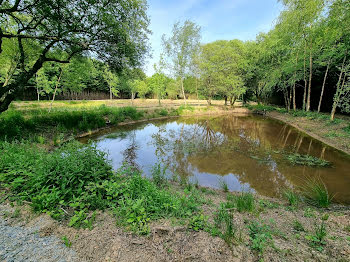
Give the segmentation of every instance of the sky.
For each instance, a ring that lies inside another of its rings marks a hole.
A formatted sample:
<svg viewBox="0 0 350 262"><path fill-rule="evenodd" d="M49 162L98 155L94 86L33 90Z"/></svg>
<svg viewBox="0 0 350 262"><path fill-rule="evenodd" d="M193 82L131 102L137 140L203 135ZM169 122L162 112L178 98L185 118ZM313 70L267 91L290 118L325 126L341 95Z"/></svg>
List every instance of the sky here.
<svg viewBox="0 0 350 262"><path fill-rule="evenodd" d="M202 43L208 43L217 40L230 40L234 39L247 40L253 40L259 32L268 32L272 27L274 22L282 9L282 5L276 0L148 0L148 12L150 19L150 29L153 33L150 37L151 49L152 58L148 59L144 67L145 72L149 77L154 73L153 64L159 62L159 56L162 50L161 38L163 34L170 35L174 23L178 21L182 22L188 19L194 22L201 27Z"/></svg>

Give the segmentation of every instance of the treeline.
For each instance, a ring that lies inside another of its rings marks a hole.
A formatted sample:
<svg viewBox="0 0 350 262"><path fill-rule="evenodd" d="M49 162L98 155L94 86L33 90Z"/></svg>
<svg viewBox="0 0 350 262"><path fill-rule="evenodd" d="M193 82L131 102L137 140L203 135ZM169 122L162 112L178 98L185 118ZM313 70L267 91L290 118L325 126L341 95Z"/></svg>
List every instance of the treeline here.
<svg viewBox="0 0 350 262"><path fill-rule="evenodd" d="M67 21L63 20L57 15L52 17L45 7L50 7L54 2L33 1L33 6L21 1L17 7L13 1L6 1L1 5L0 14L2 18L8 17L8 22L1 24L0 85L0 112L6 110L9 102L30 91L39 99L51 99L60 98L67 99L126 98L158 98L160 103L162 98L183 99L186 104L186 98L206 99L210 105L212 99L223 99L233 105L237 99L284 104L288 110L300 109L305 110L330 111L332 120L336 111L350 112L350 0L282 0L284 8L271 31L258 35L254 41L220 40L202 45L200 27L191 21L175 23L170 35L162 37L163 51L159 61L154 67L155 74L147 78L142 69L143 58L147 52L148 18L145 13L146 3L141 1L137 4L129 0L124 0L126 5L120 5L119 1L113 1L114 5L124 11L127 17L136 17L126 29L115 16L112 24L103 19L103 15L109 16L113 9L105 9L95 1L89 2L90 7L97 8L101 15L93 30L78 19L74 20L76 27L82 27L81 31L74 35L75 31ZM66 13L66 19L70 15L68 1L57 2ZM103 30L107 30L106 34L99 35L95 29L100 27L100 23L104 24ZM84 50L86 37L96 46ZM65 38L56 32L63 27L68 32ZM50 41L55 33L58 40L52 47ZM75 1L78 7L85 1ZM52 29L47 27L48 22L52 25ZM120 32L125 32L120 40ZM107 32L116 38L111 39ZM30 12L25 13L26 7ZM90 14L83 13L82 17ZM93 17L95 11L91 10Z"/></svg>

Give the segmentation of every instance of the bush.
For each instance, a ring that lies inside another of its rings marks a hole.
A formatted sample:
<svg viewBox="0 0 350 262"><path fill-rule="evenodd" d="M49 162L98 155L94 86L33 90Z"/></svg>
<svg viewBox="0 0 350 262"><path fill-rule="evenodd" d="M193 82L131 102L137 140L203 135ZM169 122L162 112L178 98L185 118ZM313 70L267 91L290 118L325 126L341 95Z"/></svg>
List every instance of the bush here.
<svg viewBox="0 0 350 262"><path fill-rule="evenodd" d="M185 218L190 218L196 215L200 210L201 197L196 190L187 191L183 194L171 192L170 190L160 188L151 181L141 176L140 172L130 167L124 167L114 173L105 153L98 150L93 144L85 145L74 142L68 144L50 153L26 143L12 142L14 143L1 142L0 149L3 154L0 160L0 185L10 191L10 200L28 201L35 211L48 213L55 219L69 218L69 226L91 228L96 214L91 212L95 210L113 209L118 219L118 223L139 234L147 234L149 230L148 223L152 220L168 217Z"/></svg>

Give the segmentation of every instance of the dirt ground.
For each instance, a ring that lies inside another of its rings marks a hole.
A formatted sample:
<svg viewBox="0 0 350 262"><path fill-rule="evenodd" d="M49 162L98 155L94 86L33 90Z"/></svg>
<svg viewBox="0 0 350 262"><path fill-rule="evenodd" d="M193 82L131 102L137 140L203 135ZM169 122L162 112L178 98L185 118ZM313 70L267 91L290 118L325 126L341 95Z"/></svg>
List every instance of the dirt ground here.
<svg viewBox="0 0 350 262"><path fill-rule="evenodd" d="M268 116L282 121L291 125L296 128L321 141L350 155L350 135L346 134L343 128L349 125L350 121L350 117L344 116L338 116L344 120L343 123L331 125L321 120L311 120L304 117L296 117L286 114L284 114L274 111L266 113ZM334 132L337 136L329 136L330 132Z"/></svg>
<svg viewBox="0 0 350 262"><path fill-rule="evenodd" d="M8 214L4 217L4 212L0 213L0 219L6 219L9 224L15 226L19 225L28 228L35 226L39 228L38 232L42 237L55 236L61 239L65 236L71 244L71 248L79 257L78 261L198 261L263 261L302 261L333 261L341 262L350 261L350 209L343 206L334 206L330 209L319 210L302 205L295 209L289 209L287 203L281 200L264 198L256 195L257 202L264 201L273 204L273 207L265 207L261 205L255 213L234 213L234 223L236 227L236 240L231 247L220 238L211 236L208 232L201 231L197 232L189 230L186 226L170 220L156 221L151 224L151 233L147 236L138 236L121 228L116 225L116 217L110 212L99 213L92 230L86 229L76 229L66 226L66 222L58 222L46 215L33 214L27 206L12 207L7 203L2 203L0 210L7 210ZM269 244L263 254L259 254L250 248L251 244L247 224L253 220L262 222L270 226L273 237L273 241ZM326 242L322 251L317 250L311 246L307 236L314 233L316 224L318 226L327 213L326 227L327 231ZM221 202L225 201L227 194L219 190L215 190L208 194L204 193L204 197L208 200L208 204L203 206L204 213L210 217ZM305 231L301 232L294 230L293 223L297 219L303 226ZM12 216L16 209L20 210L20 215Z"/></svg>

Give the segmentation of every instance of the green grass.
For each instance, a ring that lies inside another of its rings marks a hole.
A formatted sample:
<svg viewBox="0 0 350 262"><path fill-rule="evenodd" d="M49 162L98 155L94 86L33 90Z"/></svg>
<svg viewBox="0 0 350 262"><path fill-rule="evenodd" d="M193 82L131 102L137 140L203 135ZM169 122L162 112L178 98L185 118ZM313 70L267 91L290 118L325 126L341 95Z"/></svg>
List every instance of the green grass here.
<svg viewBox="0 0 350 262"><path fill-rule="evenodd" d="M305 229L301 222L297 220L294 220L293 223L293 229L298 232L305 232Z"/></svg>
<svg viewBox="0 0 350 262"><path fill-rule="evenodd" d="M293 207L297 207L300 201L300 196L294 191L290 189L286 189L288 190L284 190L283 195L283 197L287 200L288 200L289 205Z"/></svg>
<svg viewBox="0 0 350 262"><path fill-rule="evenodd" d="M101 107L75 110L61 110L57 109L50 112L43 110L30 111L30 114L26 115L19 111L10 110L1 114L0 115L0 140L12 140L17 139L28 138L34 134L50 133L54 132L59 133L74 133L84 132L106 126L108 123L112 124L116 124L127 119L135 120L140 119L143 115L142 111L137 111L136 108L130 107L117 108L102 106Z"/></svg>
<svg viewBox="0 0 350 262"><path fill-rule="evenodd" d="M229 192L228 184L222 177L219 181L219 185L220 189L221 189L225 192Z"/></svg>
<svg viewBox="0 0 350 262"><path fill-rule="evenodd" d="M228 195L227 198L228 202L227 200L226 207L229 208L233 208L237 210L239 212L251 212L255 210L256 206L255 199L252 193L248 192L243 192L238 195Z"/></svg>
<svg viewBox="0 0 350 262"><path fill-rule="evenodd" d="M95 145L82 145L77 142L69 143L49 153L28 143L12 142L0 142L0 150L3 154L0 160L0 190L6 190L11 201L28 201L35 212L47 213L56 219L69 220L68 225L76 227L92 228L95 218L95 210L111 209L115 215L117 222L127 229L140 234L149 234L149 221L165 218L176 218L189 219L200 214L200 206L203 201L199 191L195 189L182 192L174 192L166 188L161 188L152 181L145 178L137 171L130 167L124 167L116 172L112 172L112 167L107 159L106 154L96 149Z"/></svg>
<svg viewBox="0 0 350 262"><path fill-rule="evenodd" d="M211 234L214 236L218 236L222 238L230 247L236 239L237 230L237 226L234 224L232 211L228 209L227 208L224 204L221 204L217 211L215 212L214 217L214 222L211 229Z"/></svg>
<svg viewBox="0 0 350 262"><path fill-rule="evenodd" d="M332 164L328 161L309 155L304 155L296 153L292 153L294 154L288 154L286 157L286 158L291 164L296 165L301 165L315 167L326 167L331 165Z"/></svg>
<svg viewBox="0 0 350 262"><path fill-rule="evenodd" d="M321 179L308 179L306 182L305 186L302 187L302 194L308 204L313 205L317 207L325 208L328 207L331 203L334 196L330 194L329 194L328 190L326 186L322 181Z"/></svg>

